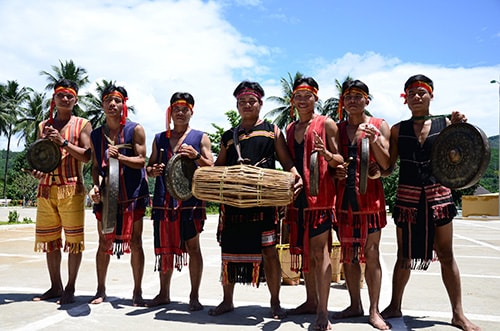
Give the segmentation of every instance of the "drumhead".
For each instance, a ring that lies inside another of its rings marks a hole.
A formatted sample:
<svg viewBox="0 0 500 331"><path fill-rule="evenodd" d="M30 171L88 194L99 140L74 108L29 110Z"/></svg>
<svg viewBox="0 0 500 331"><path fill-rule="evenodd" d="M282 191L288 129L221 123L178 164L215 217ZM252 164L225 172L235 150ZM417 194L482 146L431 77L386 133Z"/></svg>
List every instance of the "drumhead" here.
<svg viewBox="0 0 500 331"><path fill-rule="evenodd" d="M194 160L180 154L175 154L167 163L164 179L169 193L176 199L184 201L192 197L192 179L197 166Z"/></svg>
<svg viewBox="0 0 500 331"><path fill-rule="evenodd" d="M483 175L487 168L490 160L490 148L487 137L483 131L474 125L467 123L455 123L442 130L434 142L431 153L431 164L432 172L436 179L443 185L452 189L464 189L475 185Z"/></svg>
<svg viewBox="0 0 500 331"><path fill-rule="evenodd" d="M60 148L57 144L47 139L39 139L32 144L29 148L27 152L27 161L31 169L34 169L45 173L49 173L55 170L58 166L60 162L61 157L61 153Z"/></svg>

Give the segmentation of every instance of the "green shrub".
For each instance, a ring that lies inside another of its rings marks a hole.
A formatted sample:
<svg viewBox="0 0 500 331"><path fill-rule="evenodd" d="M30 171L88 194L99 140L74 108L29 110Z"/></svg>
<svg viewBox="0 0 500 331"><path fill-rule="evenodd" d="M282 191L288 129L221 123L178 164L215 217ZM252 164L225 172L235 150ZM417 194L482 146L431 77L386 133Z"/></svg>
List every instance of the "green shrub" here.
<svg viewBox="0 0 500 331"><path fill-rule="evenodd" d="M19 216L18 212L14 210L15 211L9 211L8 219L8 223L17 223L19 220Z"/></svg>

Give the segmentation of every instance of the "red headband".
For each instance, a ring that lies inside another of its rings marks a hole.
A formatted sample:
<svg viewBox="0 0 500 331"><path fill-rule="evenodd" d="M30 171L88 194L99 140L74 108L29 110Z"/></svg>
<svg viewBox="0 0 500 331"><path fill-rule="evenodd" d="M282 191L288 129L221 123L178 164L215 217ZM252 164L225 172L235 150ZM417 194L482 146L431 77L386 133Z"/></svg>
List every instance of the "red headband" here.
<svg viewBox="0 0 500 331"><path fill-rule="evenodd" d="M401 93L400 96L400 97L404 98L404 104L408 103L407 102L407 95L409 90L416 87L421 87L428 91L428 92L432 94L433 90L432 85L431 87L428 83L421 81L416 81L412 83L411 83L405 91L405 93Z"/></svg>
<svg viewBox="0 0 500 331"><path fill-rule="evenodd" d="M299 85L298 87L294 89L292 93L292 97L290 101L291 103L290 112L290 116L293 120L295 118L295 114L294 97L295 93L299 91L304 90L311 92L316 98L317 99L318 97L317 92L318 94L318 89L312 86L308 85Z"/></svg>
<svg viewBox="0 0 500 331"><path fill-rule="evenodd" d="M259 92L249 88L244 88L236 95L236 99L237 99L244 95L251 95L255 97L260 100L261 100L262 96Z"/></svg>
<svg viewBox="0 0 500 331"><path fill-rule="evenodd" d="M52 98L50 106L49 115L49 119L48 123L51 124L53 123L53 111L55 107L55 101L54 99L56 94L59 93L68 93L74 96L75 98L77 95L76 90L70 87L66 87L60 86L56 88L55 89Z"/></svg>
<svg viewBox="0 0 500 331"><path fill-rule="evenodd" d="M118 91L113 91L103 96L102 101L103 101L109 96L115 96L119 97L122 101L123 103L123 107L122 116L120 122L121 125L125 125L126 123L126 119L128 116L128 109L126 103L126 102L128 99L128 98L123 96L123 94Z"/></svg>
<svg viewBox="0 0 500 331"><path fill-rule="evenodd" d="M170 127L172 107L176 105L187 106L192 112L193 110L193 105L184 100L181 99L174 102L167 108L166 128L166 137L169 138L171 137L171 131Z"/></svg>
<svg viewBox="0 0 500 331"><path fill-rule="evenodd" d="M355 87L351 87L344 91L341 96L338 105L338 120L341 121L343 116L344 96L350 92L355 92L360 93L363 97L368 98L369 98L369 95L363 90L359 88Z"/></svg>

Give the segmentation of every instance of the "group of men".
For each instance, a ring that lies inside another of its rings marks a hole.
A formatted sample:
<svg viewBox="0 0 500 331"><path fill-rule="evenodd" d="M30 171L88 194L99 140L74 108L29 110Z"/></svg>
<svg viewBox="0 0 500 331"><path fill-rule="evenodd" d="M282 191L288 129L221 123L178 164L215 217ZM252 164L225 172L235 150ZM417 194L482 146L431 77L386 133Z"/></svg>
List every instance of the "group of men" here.
<svg viewBox="0 0 500 331"><path fill-rule="evenodd" d="M110 84L103 92L101 98L106 124L93 130L87 120L71 115L78 98L78 88L74 82L62 80L55 85L49 119L39 124L39 137L49 139L61 147L61 163L52 173L32 172L39 180L35 250L46 252L51 288L35 300L58 298L61 305L74 302L75 284L84 248L84 207L83 164L92 160L93 187L89 194L98 223L99 247L96 255L97 291L89 303L98 304L106 300L106 274L111 256L130 253L134 281L133 304L137 306L156 306L170 303L170 286L173 270L189 265L191 287L189 311L203 310L199 295L203 264L199 238L206 218L205 202L192 197L182 202L169 192L164 175L167 162L178 155L191 159L198 167L227 166L248 163L272 170L278 160L283 169L294 174L294 202L287 206L285 221L289 228L292 269L301 271L305 280L306 300L295 309L285 311L280 304L281 267L276 248L278 210L274 207L241 208L221 203L217 236L221 249L222 303L207 312L215 316L232 311L234 287L236 283L257 285L264 279L269 287L271 313L274 318L283 318L288 314L316 314L314 329L331 330L328 303L332 270L330 256L333 228L341 243L342 258L351 304L344 311L332 313L331 319L339 319L364 315L359 286L361 274L360 263L366 263L365 275L370 299L369 322L375 329L390 330L389 318L401 316L402 295L412 269L425 269L437 257L441 264L443 279L452 307L452 324L464 330L481 330L464 316L461 300L460 275L453 255L451 222L456 213L450 189L440 185L430 171L430 149L439 132L448 125L467 120L463 114L454 111L451 118L429 116L434 87L432 80L423 75L414 75L405 82L403 95L412 117L391 127L384 120L370 116L364 111L371 99L368 86L359 80L349 80L343 83L339 106L339 124L329 117L315 114L315 104L318 99L318 84L312 77L301 77L294 82L290 108L293 121L287 126L285 136L278 127L259 118L265 90L258 83L246 81L240 83L233 92L241 122L222 135L219 154L214 162L208 135L189 126L194 106L194 96L185 92L173 93L167 110L166 130L155 135L149 160L146 165L145 131L142 126L127 119L127 90ZM380 313L378 305L381 285L379 249L382 228L387 224L385 201L381 178L391 173L399 158L400 162L399 186L393 215L397 228L398 257L394 268L392 300L388 307ZM141 286L144 269L144 254L142 242L143 218L149 205L148 176L155 179L152 212L154 234L155 270L159 270L160 288L158 295L149 301L143 299ZM118 160L119 181L117 224L112 232L103 231L103 203L101 194L112 158ZM368 178L364 195L359 190L362 143L369 145ZM61 249L69 252L68 283L63 287L60 273ZM310 180L312 162L317 169L318 180ZM62 228L65 234L64 246L62 240Z"/></svg>

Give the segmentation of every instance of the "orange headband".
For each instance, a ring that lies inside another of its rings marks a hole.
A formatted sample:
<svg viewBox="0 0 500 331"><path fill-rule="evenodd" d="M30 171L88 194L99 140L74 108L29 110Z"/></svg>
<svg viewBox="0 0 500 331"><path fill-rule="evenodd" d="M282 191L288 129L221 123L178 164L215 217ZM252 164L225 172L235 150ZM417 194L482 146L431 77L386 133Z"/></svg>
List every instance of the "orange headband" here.
<svg viewBox="0 0 500 331"><path fill-rule="evenodd" d="M67 93L68 93L74 96L75 98L77 95L76 90L70 87L66 87L60 86L56 88L55 89L52 98L50 106L49 115L49 124L52 124L53 122L53 111L55 107L55 102L54 98L57 93L62 93L60 92Z"/></svg>
<svg viewBox="0 0 500 331"><path fill-rule="evenodd" d="M294 119L295 117L294 94L295 95L296 92L305 90L311 92L317 99L318 97L317 92L318 94L318 89L312 86L308 85L299 85L298 87L294 89L292 93L292 97L290 101L291 102L290 113L291 118Z"/></svg>
<svg viewBox="0 0 500 331"><path fill-rule="evenodd" d="M341 96L338 105L338 117L339 121L341 121L343 116L343 110L344 102L343 104L344 97L347 93L351 92L355 92L360 93L363 97L368 98L369 98L369 95L363 90L359 88L355 87L351 87L344 91Z"/></svg>
<svg viewBox="0 0 500 331"><path fill-rule="evenodd" d="M125 125L126 123L126 119L128 116L128 109L126 103L126 102L128 99L128 98L123 96L123 94L118 91L113 91L103 96L102 101L103 101L109 96L115 96L119 97L122 101L123 103L123 107L122 116L120 122L121 125Z"/></svg>
<svg viewBox="0 0 500 331"><path fill-rule="evenodd" d="M167 138L170 138L171 136L171 132L170 125L171 119L172 113L171 115L172 107L176 105L187 106L192 112L193 110L193 105L184 100L181 99L174 102L167 108L166 130L166 134Z"/></svg>
<svg viewBox="0 0 500 331"><path fill-rule="evenodd" d="M404 98L404 104L408 103L407 102L407 95L409 90L416 87L421 87L428 91L428 92L432 94L433 90L433 89L428 83L421 81L416 81L409 85L405 92L400 95L400 97Z"/></svg>

